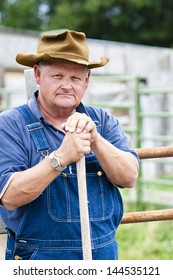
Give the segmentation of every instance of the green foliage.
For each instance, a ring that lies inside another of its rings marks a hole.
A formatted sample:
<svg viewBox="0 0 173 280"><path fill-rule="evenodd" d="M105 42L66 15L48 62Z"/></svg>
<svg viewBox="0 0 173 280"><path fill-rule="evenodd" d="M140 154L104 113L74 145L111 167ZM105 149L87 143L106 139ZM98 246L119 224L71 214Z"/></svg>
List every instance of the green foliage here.
<svg viewBox="0 0 173 280"><path fill-rule="evenodd" d="M50 20L50 28L64 28L64 27L73 29L82 30L86 33L88 37L93 38L136 43L163 46L171 46L173 42L173 32L172 28L173 18L173 2L169 0L164 1L162 0L145 0L141 1L135 0L112 0L106 1L94 0L96 1L88 0L79 1L64 0L60 0L56 6L54 14Z"/></svg>
<svg viewBox="0 0 173 280"><path fill-rule="evenodd" d="M119 247L119 259L122 260L173 260L173 240L172 236L173 226L173 220L164 221L157 221L136 223L126 224L120 224L120 225L117 231L117 239ZM149 204L145 204L143 211L147 211L164 209L168 208L162 206ZM125 208L125 212L137 212L136 207L134 203L126 202L124 206Z"/></svg>
<svg viewBox="0 0 173 280"><path fill-rule="evenodd" d="M5 1L4 6L3 4L3 9L1 12L1 21L3 25L15 28L19 28L26 29L35 30L40 29L42 23L42 19L40 15L39 5L41 1L39 0L28 0L26 1L20 0L12 1Z"/></svg>
<svg viewBox="0 0 173 280"><path fill-rule="evenodd" d="M172 237L173 225L173 221L158 221L154 222L149 222L133 224L121 224L117 232L117 240L119 244L119 259L122 260L173 260L173 241Z"/></svg>
<svg viewBox="0 0 173 280"><path fill-rule="evenodd" d="M168 221L164 221L146 222L126 224L120 224L120 225L117 231L117 239L119 247L119 259L122 260L172 260L173 256L173 241L172 237L173 225L173 220ZM169 207L156 205L144 203L142 211L146 211L166 209ZM126 213L131 212L137 212L136 204L132 202L126 201L124 203L125 211Z"/></svg>
<svg viewBox="0 0 173 280"><path fill-rule="evenodd" d="M0 0L0 24L16 28L28 29L44 31L53 29L73 29L85 32L89 38L103 39L109 40L135 43L168 47L173 46L173 0L167 0L111 0L104 1L98 0L26 0Z"/></svg>

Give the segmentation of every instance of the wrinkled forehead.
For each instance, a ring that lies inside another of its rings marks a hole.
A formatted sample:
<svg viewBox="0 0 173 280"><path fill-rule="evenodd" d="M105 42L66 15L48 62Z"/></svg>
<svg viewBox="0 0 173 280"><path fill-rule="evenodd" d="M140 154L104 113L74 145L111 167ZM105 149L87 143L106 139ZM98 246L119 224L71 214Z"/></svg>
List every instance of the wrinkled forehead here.
<svg viewBox="0 0 173 280"><path fill-rule="evenodd" d="M88 71L90 71L88 67L84 65L78 63L70 62L72 61L68 61L61 59L57 59L59 60L47 61L40 61L38 64L40 68L43 68L47 66L47 67L51 67L53 69L64 69L68 70L69 68L69 70L80 71L88 73Z"/></svg>

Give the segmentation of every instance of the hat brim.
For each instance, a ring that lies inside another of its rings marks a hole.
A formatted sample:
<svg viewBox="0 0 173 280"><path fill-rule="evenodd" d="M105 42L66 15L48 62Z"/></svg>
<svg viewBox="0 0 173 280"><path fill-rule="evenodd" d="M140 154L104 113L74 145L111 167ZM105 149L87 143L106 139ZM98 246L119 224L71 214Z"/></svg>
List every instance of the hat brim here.
<svg viewBox="0 0 173 280"><path fill-rule="evenodd" d="M105 65L109 62L109 59L106 57L105 56L101 57L101 61L99 62L89 62L85 60L82 58L74 56L70 56L69 54L60 54L62 53L56 54L46 54L48 53L37 54L19 53L18 55L17 53L16 59L17 63L18 63L25 66L32 67L36 64L37 64L41 61L56 61L61 60L70 61L78 64L85 65L90 69L97 68L101 67Z"/></svg>

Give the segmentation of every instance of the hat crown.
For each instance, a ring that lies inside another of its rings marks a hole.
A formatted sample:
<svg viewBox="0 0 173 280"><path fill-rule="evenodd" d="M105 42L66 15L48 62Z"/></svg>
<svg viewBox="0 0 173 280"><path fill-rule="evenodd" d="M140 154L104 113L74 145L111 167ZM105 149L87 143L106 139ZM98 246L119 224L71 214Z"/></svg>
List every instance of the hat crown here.
<svg viewBox="0 0 173 280"><path fill-rule="evenodd" d="M43 35L38 45L37 52L39 54L44 53L51 54L49 55L54 54L56 57L56 54L62 54L68 55L71 57L78 57L87 61L88 61L89 57L89 51L88 46L86 42L86 37L84 33L82 32L77 32L72 30L68 30L64 32L59 34L51 34Z"/></svg>
<svg viewBox="0 0 173 280"><path fill-rule="evenodd" d="M19 64L31 67L33 67L41 61L54 62L58 62L61 60L79 64L87 67L90 69L101 67L107 64L109 60L107 57L103 56L99 62L89 62L89 48L86 39L85 33L72 30L67 30L63 32L58 34L46 34L42 36L40 40L38 45L36 54L20 53L16 54L16 60Z"/></svg>

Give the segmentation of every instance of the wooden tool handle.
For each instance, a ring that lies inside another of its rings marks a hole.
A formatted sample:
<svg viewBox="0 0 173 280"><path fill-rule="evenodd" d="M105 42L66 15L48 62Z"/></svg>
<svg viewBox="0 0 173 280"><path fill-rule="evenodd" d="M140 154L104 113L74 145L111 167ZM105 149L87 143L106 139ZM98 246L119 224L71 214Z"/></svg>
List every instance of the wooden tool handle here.
<svg viewBox="0 0 173 280"><path fill-rule="evenodd" d="M77 163L77 175L78 185L79 199L80 215L81 231L82 241L83 255L83 259L86 260L92 260L91 242L90 231L89 215L88 210L88 200L87 196L86 177L86 171L85 160L85 156L83 156Z"/></svg>

